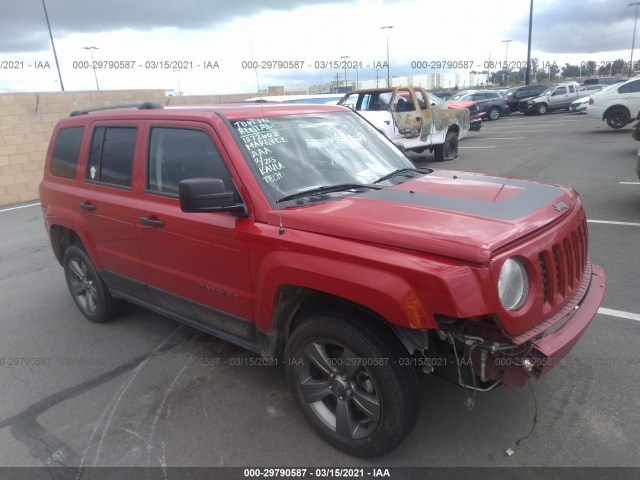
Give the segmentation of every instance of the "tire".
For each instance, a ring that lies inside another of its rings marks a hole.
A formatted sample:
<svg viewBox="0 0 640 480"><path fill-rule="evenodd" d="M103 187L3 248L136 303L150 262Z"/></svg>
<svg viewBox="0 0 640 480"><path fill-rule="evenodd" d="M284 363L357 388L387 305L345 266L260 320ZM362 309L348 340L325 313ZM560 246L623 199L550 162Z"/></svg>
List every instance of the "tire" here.
<svg viewBox="0 0 640 480"><path fill-rule="evenodd" d="M537 115L543 115L547 113L548 112L548 108L546 104L542 103L537 105L535 110Z"/></svg>
<svg viewBox="0 0 640 480"><path fill-rule="evenodd" d="M608 112L606 119L607 124L610 128L615 129L620 129L627 125L630 121L630 117L629 113L626 109L622 108L615 108Z"/></svg>
<svg viewBox="0 0 640 480"><path fill-rule="evenodd" d="M452 160L457 158L458 150L458 137L456 133L450 130L446 135L444 144L435 146L434 151L435 160L438 161Z"/></svg>
<svg viewBox="0 0 640 480"><path fill-rule="evenodd" d="M499 119L501 115L501 110L497 107L493 107L488 111L487 118L490 120L495 120Z"/></svg>
<svg viewBox="0 0 640 480"><path fill-rule="evenodd" d="M126 304L124 300L113 298L84 250L76 245L71 245L66 249L63 260L63 265L67 284L72 297L76 305L83 315L89 320L96 323L104 323L114 318L122 313Z"/></svg>
<svg viewBox="0 0 640 480"><path fill-rule="evenodd" d="M414 368L400 365L398 359L407 353L393 334L386 333L372 320L367 321L355 315L336 312L324 312L311 315L294 330L287 344L285 354L287 379L296 401L314 428L328 443L350 455L361 457L378 456L393 450L409 433L416 421L420 405L420 392Z"/></svg>

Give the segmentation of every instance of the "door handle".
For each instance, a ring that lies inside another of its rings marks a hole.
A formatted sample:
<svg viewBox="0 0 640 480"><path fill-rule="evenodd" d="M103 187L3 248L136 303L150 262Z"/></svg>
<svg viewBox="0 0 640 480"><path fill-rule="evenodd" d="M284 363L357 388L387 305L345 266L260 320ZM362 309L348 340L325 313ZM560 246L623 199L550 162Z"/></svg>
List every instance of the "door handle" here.
<svg viewBox="0 0 640 480"><path fill-rule="evenodd" d="M96 206L87 201L88 202L79 202L78 206L82 209L88 211L94 211L98 208Z"/></svg>
<svg viewBox="0 0 640 480"><path fill-rule="evenodd" d="M165 223L161 220L147 216L140 216L139 219L140 223L144 225L155 227L163 227Z"/></svg>

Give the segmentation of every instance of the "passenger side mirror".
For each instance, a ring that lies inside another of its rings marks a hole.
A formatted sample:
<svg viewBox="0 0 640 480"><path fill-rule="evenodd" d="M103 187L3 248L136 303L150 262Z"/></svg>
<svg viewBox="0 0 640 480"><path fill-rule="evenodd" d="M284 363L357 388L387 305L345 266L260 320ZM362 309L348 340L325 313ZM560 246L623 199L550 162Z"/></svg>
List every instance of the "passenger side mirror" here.
<svg viewBox="0 0 640 480"><path fill-rule="evenodd" d="M223 181L217 178L193 178L180 181L179 186L179 197L181 210L184 212L232 212L240 214L240 216L245 216L248 214L245 204L235 204L235 195L233 191L226 191Z"/></svg>

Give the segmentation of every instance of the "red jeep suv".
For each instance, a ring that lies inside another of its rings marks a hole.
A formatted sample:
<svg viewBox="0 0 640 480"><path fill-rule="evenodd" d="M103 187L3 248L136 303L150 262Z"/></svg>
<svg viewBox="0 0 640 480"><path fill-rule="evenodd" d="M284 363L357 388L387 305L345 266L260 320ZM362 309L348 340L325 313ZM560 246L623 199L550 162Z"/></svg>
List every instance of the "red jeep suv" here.
<svg viewBox="0 0 640 480"><path fill-rule="evenodd" d="M318 433L336 447L354 456L377 456L395 448L415 425L421 403L417 372L436 373L470 390L485 391L500 384L521 387L531 378L541 378L568 354L595 316L605 291L605 272L589 262L587 224L579 195L573 189L549 184L461 172L419 168L379 132L347 107L291 104L236 104L170 109L147 103L74 112L56 125L48 152L40 192L46 227L75 304L89 320L102 323L121 313L126 302L133 302L284 364L289 384L299 406Z"/></svg>

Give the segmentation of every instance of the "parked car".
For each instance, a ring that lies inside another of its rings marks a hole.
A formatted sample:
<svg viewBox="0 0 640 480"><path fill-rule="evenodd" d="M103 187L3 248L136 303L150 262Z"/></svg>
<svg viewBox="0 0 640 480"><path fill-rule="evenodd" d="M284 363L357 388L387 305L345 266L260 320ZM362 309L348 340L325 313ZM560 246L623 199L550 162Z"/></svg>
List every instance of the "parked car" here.
<svg viewBox="0 0 640 480"><path fill-rule="evenodd" d="M640 141L640 111L635 119L638 123L632 128L632 138L637 141ZM640 180L640 148L636 155L636 174Z"/></svg>
<svg viewBox="0 0 640 480"><path fill-rule="evenodd" d="M421 153L427 150L434 152L435 159L439 161L455 159L458 153L458 140L466 137L470 128L469 109L435 109L431 107L427 93L422 87L414 86L356 90L347 94L340 100L339 105L349 106L370 122L396 144L403 149Z"/></svg>
<svg viewBox="0 0 640 480"><path fill-rule="evenodd" d="M462 100L467 101L476 101L480 112L481 111L485 113L485 118L489 120L498 120L501 116L509 114L509 109L507 101L498 92L494 91L482 90L484 91L465 91L452 96L449 101L458 101Z"/></svg>
<svg viewBox="0 0 640 480"><path fill-rule="evenodd" d="M597 85L610 85L626 81L628 79L624 77L618 77L610 76L608 77L597 77L586 79L582 82L582 86Z"/></svg>
<svg viewBox="0 0 640 480"><path fill-rule="evenodd" d="M569 111L571 113L582 113L586 114L587 107L589 102L589 97L584 97L576 100L570 104Z"/></svg>
<svg viewBox="0 0 640 480"><path fill-rule="evenodd" d="M587 117L600 120L605 121L610 128L620 129L632 122L632 112L638 112L640 109L640 77L634 77L622 83L612 85L590 96L589 103L587 110Z"/></svg>
<svg viewBox="0 0 640 480"><path fill-rule="evenodd" d="M448 100L454 93L450 91L446 90L442 90L440 91L435 91L431 92L431 90L429 93L434 95L444 100Z"/></svg>
<svg viewBox="0 0 640 480"><path fill-rule="evenodd" d="M510 112L519 112L519 104L521 101L530 99L539 95L549 87L556 84L540 83L533 84L517 87L513 87L505 92L504 96L507 100Z"/></svg>
<svg viewBox="0 0 640 480"><path fill-rule="evenodd" d="M472 101L445 101L429 92L428 96L430 100L432 108L439 108L446 109L450 108L455 109L461 109L465 108L469 110L470 116L469 115L470 125L469 131L479 132L482 125L482 119L485 115L485 112L480 110L476 102Z"/></svg>
<svg viewBox="0 0 640 480"><path fill-rule="evenodd" d="M525 100L520 101L519 108L522 113L530 115L534 114L543 115L549 112L561 109L569 109L572 102L580 98L588 96L589 92L583 91L579 91L577 82L565 82L548 88L538 96Z"/></svg>
<svg viewBox="0 0 640 480"><path fill-rule="evenodd" d="M129 301L260 354L268 365L283 365L292 396L309 422L327 442L348 454L365 457L381 455L398 446L416 423L422 401L417 372L437 373L468 390L487 391L500 384L519 388L548 373L570 352L597 313L605 291L605 272L589 262L587 222L579 194L570 187L463 172L417 168L397 147L361 116L339 105L245 103L171 109L148 103L125 109L78 110L56 124L46 157L40 195L46 230L76 306L89 321L101 323L119 316ZM556 375L572 373L560 368Z"/></svg>

